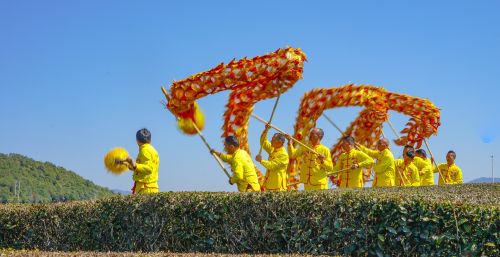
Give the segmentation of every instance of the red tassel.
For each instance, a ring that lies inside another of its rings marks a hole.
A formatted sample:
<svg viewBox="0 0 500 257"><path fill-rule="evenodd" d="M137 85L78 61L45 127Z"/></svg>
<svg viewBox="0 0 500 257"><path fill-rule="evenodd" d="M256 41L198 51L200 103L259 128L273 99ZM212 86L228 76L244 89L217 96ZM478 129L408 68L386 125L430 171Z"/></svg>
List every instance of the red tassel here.
<svg viewBox="0 0 500 257"><path fill-rule="evenodd" d="M136 187L136 182L134 182L134 184L131 190L133 195L134 193L135 195Z"/></svg>

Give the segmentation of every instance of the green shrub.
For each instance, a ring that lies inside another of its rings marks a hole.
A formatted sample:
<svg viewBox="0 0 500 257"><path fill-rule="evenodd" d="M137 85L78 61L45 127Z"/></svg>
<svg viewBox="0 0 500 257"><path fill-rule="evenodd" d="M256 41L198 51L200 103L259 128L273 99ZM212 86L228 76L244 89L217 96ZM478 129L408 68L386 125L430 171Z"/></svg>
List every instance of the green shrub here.
<svg viewBox="0 0 500 257"><path fill-rule="evenodd" d="M375 189L311 192L257 193L165 193L137 196L118 196L100 200L50 204L22 205L0 205L0 248L33 249L52 251L160 251L183 252L256 253L293 253L390 256L397 255L439 256L460 255L500 255L500 184L472 185L433 187Z"/></svg>

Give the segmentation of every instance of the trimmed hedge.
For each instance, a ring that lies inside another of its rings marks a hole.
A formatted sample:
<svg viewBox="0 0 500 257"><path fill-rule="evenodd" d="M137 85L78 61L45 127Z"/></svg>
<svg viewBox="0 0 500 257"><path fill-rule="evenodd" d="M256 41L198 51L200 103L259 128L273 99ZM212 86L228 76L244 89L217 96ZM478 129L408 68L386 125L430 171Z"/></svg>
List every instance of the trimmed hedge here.
<svg viewBox="0 0 500 257"><path fill-rule="evenodd" d="M443 256L468 254L494 256L500 255L500 184L469 185L408 188L370 189L338 191L265 193L162 193L153 195L121 196L94 201L29 205L0 205L0 248L37 249L48 251L143 251L245 253L292 253L393 256L398 255Z"/></svg>
<svg viewBox="0 0 500 257"><path fill-rule="evenodd" d="M182 253L160 252L151 253L135 252L46 252L34 250L35 251L17 250L4 250L0 249L0 256L21 256L26 257L26 256L49 257L55 256L88 257L142 257L146 256L151 257L281 257L285 256L292 257L310 257L313 255L296 254L285 254L287 255L279 254L232 254L210 253ZM314 255L316 257L321 257L318 255Z"/></svg>

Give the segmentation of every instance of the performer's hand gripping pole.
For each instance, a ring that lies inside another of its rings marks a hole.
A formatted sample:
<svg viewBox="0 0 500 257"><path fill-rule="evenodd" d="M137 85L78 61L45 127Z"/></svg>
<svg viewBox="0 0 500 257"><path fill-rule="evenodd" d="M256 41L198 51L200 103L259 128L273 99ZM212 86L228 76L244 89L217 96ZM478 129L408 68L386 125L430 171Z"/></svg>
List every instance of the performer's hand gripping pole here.
<svg viewBox="0 0 500 257"><path fill-rule="evenodd" d="M252 117L261 122L265 124L270 124L268 125L277 131L289 137L295 142L299 144L309 151L314 153L317 155L322 155L310 147L300 141L296 139L290 135L272 124L269 123L255 114L251 114Z"/></svg>
<svg viewBox="0 0 500 257"><path fill-rule="evenodd" d="M271 124L273 117L279 101L280 97L280 93L278 93L276 100L274 104L270 118L268 123L266 124ZM263 147L262 143L259 149L258 155L261 155L262 153Z"/></svg>

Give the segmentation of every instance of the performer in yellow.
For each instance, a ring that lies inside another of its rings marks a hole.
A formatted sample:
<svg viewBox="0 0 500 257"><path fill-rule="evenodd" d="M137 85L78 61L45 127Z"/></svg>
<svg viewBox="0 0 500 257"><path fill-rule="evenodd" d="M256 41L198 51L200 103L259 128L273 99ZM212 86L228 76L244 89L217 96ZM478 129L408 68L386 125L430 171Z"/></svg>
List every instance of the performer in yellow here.
<svg viewBox="0 0 500 257"><path fill-rule="evenodd" d="M344 151L339 157L333 170L333 174L339 171L338 178L338 184L340 188L359 188L363 187L363 175L362 168L370 168L374 164L374 160L369 156L361 151L355 149L355 142L354 138L350 136L342 137L342 147Z"/></svg>
<svg viewBox="0 0 500 257"><path fill-rule="evenodd" d="M447 163L444 163L438 164L438 166L434 168L434 173L440 172L438 184L440 185L447 184L461 184L463 183L462 172L460 168L455 164L456 154L454 151L450 150L447 154L446 157ZM441 175L441 173L443 177L444 175L444 181Z"/></svg>
<svg viewBox="0 0 500 257"><path fill-rule="evenodd" d="M386 138L381 138L377 143L377 150L373 150L359 144L357 144L362 152L377 160L373 168L374 172L374 179L371 187L390 187L395 185L395 170L394 157L392 153L389 148L389 142Z"/></svg>
<svg viewBox="0 0 500 257"><path fill-rule="evenodd" d="M405 148L403 151L403 159L398 159L395 161L396 175L396 186L420 186L420 178L419 173L417 167L413 164L413 160L415 156L415 152L409 148Z"/></svg>
<svg viewBox="0 0 500 257"><path fill-rule="evenodd" d="M229 163L233 172L233 175L228 182L232 185L236 183L238 187L238 191L243 192L251 192L260 191L260 187L254 163L253 163L249 154L244 150L240 148L240 144L238 140L235 136L226 136L224 143L224 148L227 154L220 153L212 149L211 152L217 155L225 162Z"/></svg>
<svg viewBox="0 0 500 257"><path fill-rule="evenodd" d="M155 148L151 144L151 134L149 130L144 128L136 132L136 140L139 147L139 152L136 161L132 160L130 157L123 161L128 163L129 167L133 172L134 187L132 189L133 194L158 193L158 170L160 161L159 156Z"/></svg>
<svg viewBox="0 0 500 257"><path fill-rule="evenodd" d="M309 134L308 141L308 146L315 150L319 155L312 152L301 146L297 150L293 147L290 136L287 137L288 141L288 150L290 159L294 159L299 158L300 167L300 182L304 184L304 188L306 191L313 190L319 190L328 189L327 173L332 173L333 165L329 148L321 144L321 139L323 138L324 134L323 130L319 128L312 128Z"/></svg>
<svg viewBox="0 0 500 257"><path fill-rule="evenodd" d="M260 163L267 169L266 172L264 184L266 191L287 191L287 168L289 160L287 151L283 145L285 141L285 136L280 133L275 133L272 138L271 142L266 138L268 130L270 129L270 125L266 125L265 129L262 133L260 139L260 143L263 148L269 155L269 161L263 160L260 154L256 156L256 161Z"/></svg>
<svg viewBox="0 0 500 257"><path fill-rule="evenodd" d="M409 145L405 145L403 149L403 155L401 156L406 156L407 152L411 151L415 152L415 150L413 146ZM413 154L414 156L416 155L414 154Z"/></svg>
<svg viewBox="0 0 500 257"><path fill-rule="evenodd" d="M432 164L431 160L428 158L424 149L419 149L415 151L416 155L414 158L413 163L417 168L419 170L420 180L420 185L423 186L434 185L434 176Z"/></svg>

